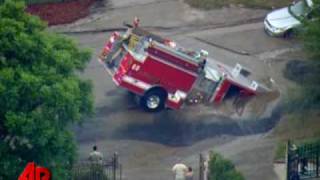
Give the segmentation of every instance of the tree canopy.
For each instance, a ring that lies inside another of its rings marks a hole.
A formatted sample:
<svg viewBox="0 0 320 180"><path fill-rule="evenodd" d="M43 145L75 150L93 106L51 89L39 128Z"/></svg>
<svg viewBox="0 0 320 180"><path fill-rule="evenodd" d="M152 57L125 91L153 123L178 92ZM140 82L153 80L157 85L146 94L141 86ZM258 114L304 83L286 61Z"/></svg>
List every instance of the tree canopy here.
<svg viewBox="0 0 320 180"><path fill-rule="evenodd" d="M316 110L320 108L320 79L319 75L320 71L320 0L313 0L314 5L310 15L311 15L309 19L303 21L303 27L300 35L304 49L308 57L309 61L292 62L288 65L294 68L288 68L289 70L285 71L285 75L286 75L292 80L296 81L301 86L293 91L291 91L289 96L289 100L287 104L289 111L294 112L301 113L301 111L309 111Z"/></svg>
<svg viewBox="0 0 320 180"><path fill-rule="evenodd" d="M320 58L320 0L313 0L314 5L313 6L314 9L311 14L311 20L304 22L306 27L306 29L304 33L303 34L303 41L306 50L312 59L316 59L319 60Z"/></svg>
<svg viewBox="0 0 320 180"><path fill-rule="evenodd" d="M311 59L311 63L310 63L314 70L311 76L307 77L305 82L304 80L304 85L302 93L307 95L308 96L304 98L302 97L301 99L305 109L319 109L320 107L320 75L319 77L320 69L320 1L318 0L314 0L314 9L312 13L312 20L307 22L305 22L306 26L306 30L303 35L303 41L305 49L307 53Z"/></svg>
<svg viewBox="0 0 320 180"><path fill-rule="evenodd" d="M20 0L0 0L0 108L0 179L17 179L17 177L22 171L27 162L33 161L42 166L48 167L52 172L55 179L68 179L69 169L75 159L75 153L76 147L70 127L72 123L79 122L87 115L91 115L93 108L93 101L90 82L80 79L77 75L77 71L83 70L90 59L90 52L77 48L76 43L66 37L46 31L46 25L39 18L29 15L24 11L25 7L24 2Z"/></svg>

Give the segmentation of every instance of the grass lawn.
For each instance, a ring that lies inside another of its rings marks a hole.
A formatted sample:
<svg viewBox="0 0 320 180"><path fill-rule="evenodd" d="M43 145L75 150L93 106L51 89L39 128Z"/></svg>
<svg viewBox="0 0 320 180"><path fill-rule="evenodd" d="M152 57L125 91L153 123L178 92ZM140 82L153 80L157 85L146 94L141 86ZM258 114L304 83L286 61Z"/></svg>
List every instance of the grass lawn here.
<svg viewBox="0 0 320 180"><path fill-rule="evenodd" d="M279 123L275 128L273 131L273 135L278 138L284 140L290 139L293 140L309 139L312 138L320 137L320 122L319 115L320 115L318 111L315 111L311 112L303 112L300 114L296 114L286 115Z"/></svg>
<svg viewBox="0 0 320 180"><path fill-rule="evenodd" d="M320 128L319 111L314 111L312 112L306 112L299 114L286 115L283 118L275 128L272 135L278 139L278 143L276 148L274 160L284 160L285 156L286 148L286 144L288 140L292 141L299 144L304 143L311 142L320 138Z"/></svg>
<svg viewBox="0 0 320 180"><path fill-rule="evenodd" d="M245 7L254 8L258 8L269 9L283 7L288 5L293 1L291 0L185 0L186 4L187 3L193 7L202 9L207 10L224 7L224 6L228 6L231 4L238 5L242 5Z"/></svg>

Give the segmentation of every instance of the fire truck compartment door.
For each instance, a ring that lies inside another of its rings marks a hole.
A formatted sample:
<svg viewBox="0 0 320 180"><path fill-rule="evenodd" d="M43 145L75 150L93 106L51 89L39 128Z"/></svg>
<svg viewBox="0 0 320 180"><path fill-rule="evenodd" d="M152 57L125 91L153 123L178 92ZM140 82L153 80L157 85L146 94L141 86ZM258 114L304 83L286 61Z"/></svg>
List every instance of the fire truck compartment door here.
<svg viewBox="0 0 320 180"><path fill-rule="evenodd" d="M231 83L227 80L223 80L219 85L217 88L215 93L213 97L214 98L214 102L219 103L221 102L229 89L231 85Z"/></svg>

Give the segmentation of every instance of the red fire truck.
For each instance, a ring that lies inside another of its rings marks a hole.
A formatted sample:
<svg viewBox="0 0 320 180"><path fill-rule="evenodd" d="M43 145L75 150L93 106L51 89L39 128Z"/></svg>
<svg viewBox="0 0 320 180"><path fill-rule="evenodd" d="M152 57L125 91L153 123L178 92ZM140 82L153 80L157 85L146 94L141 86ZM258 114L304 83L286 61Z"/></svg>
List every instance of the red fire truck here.
<svg viewBox="0 0 320 180"><path fill-rule="evenodd" d="M146 111L153 112L159 111L165 108L178 109L186 102L191 103L197 103L201 102L206 103L218 103L222 101L227 94L236 91L241 96L251 96L256 94L259 87L257 82L250 80L246 77L242 67L238 64L233 68L221 63L207 57L208 53L204 50L196 51L186 49L178 45L173 41L154 34L136 26L134 27L129 27L126 32L114 32L107 41L103 50L98 60L103 64L106 70L112 77L115 84L132 92L139 97L139 103Z"/></svg>

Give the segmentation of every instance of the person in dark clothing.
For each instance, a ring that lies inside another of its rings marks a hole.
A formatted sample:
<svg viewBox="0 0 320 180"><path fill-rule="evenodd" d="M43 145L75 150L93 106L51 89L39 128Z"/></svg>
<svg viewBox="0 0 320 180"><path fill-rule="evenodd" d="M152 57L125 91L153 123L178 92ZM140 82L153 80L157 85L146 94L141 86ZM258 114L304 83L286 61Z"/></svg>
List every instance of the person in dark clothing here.
<svg viewBox="0 0 320 180"><path fill-rule="evenodd" d="M208 56L208 52L204 50L201 50L200 53L200 57L202 61L200 64L201 69L203 70L205 68L207 61Z"/></svg>

